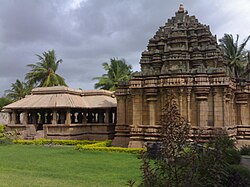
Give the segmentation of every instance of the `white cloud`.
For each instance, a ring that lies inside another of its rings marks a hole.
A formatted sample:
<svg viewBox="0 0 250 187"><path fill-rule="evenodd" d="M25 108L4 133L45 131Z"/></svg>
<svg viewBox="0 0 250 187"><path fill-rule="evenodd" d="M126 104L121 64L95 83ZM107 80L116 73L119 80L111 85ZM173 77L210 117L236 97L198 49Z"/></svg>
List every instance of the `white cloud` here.
<svg viewBox="0 0 250 187"><path fill-rule="evenodd" d="M36 54L40 54L45 51L55 49L58 58L63 58L63 63L59 68L59 73L64 76L69 86L77 88L92 89L94 84L92 78L104 74L101 63L109 61L112 57L124 58L133 66L135 70L139 70L139 63L141 52L145 50L149 39L153 36L160 26L164 25L165 21L173 16L178 9L179 4L183 2L190 15L195 15L201 23L209 25L214 35L217 34L219 39L225 33L239 34L242 39L249 35L250 27L250 0L208 0L184 0L180 1L152 0L66 0L63 1L59 0L21 0L0 0L0 95L17 79L23 79L25 74L29 70L25 65L37 62Z"/></svg>

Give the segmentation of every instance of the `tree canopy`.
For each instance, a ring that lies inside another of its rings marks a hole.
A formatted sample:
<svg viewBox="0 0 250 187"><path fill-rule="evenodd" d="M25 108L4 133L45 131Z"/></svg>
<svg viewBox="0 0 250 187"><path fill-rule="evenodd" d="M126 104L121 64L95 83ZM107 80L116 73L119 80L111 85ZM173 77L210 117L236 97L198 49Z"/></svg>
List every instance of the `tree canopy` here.
<svg viewBox="0 0 250 187"><path fill-rule="evenodd" d="M100 77L95 77L94 79L98 80L99 82L95 84L95 88L98 89L98 88L113 91L115 91L119 83L124 81L125 82L130 80L132 72L132 66L128 64L127 63L124 59L119 59L111 58L110 60L110 64L106 62L102 64L103 67L106 72L105 74L104 74Z"/></svg>
<svg viewBox="0 0 250 187"><path fill-rule="evenodd" d="M62 77L55 72L57 71L59 64L63 63L62 62L62 59L57 60L54 49L50 51L46 52L44 52L41 57L41 55L37 55L37 56L39 60L40 61L35 64L28 64L27 66L31 68L30 72L27 73L25 79L30 83L35 85L39 87L46 87L64 85L62 86L67 86L63 77Z"/></svg>
<svg viewBox="0 0 250 187"><path fill-rule="evenodd" d="M30 93L32 89L33 88L31 84L21 81L18 79L17 78L16 82L11 84L11 89L5 91L7 98L11 99L12 101L16 101L23 98L27 95L30 94Z"/></svg>
<svg viewBox="0 0 250 187"><path fill-rule="evenodd" d="M249 36L241 43L239 43L239 35L236 35L236 40L234 40L234 38L232 34L224 34L224 36L219 40L220 44L224 57L225 62L228 67L230 68L231 74L237 78L241 78L244 73L247 62L247 52L245 49L245 47L250 38L250 36Z"/></svg>
<svg viewBox="0 0 250 187"><path fill-rule="evenodd" d="M1 111L3 107L11 103L12 102L9 98L5 97L1 97L0 100L0 109Z"/></svg>

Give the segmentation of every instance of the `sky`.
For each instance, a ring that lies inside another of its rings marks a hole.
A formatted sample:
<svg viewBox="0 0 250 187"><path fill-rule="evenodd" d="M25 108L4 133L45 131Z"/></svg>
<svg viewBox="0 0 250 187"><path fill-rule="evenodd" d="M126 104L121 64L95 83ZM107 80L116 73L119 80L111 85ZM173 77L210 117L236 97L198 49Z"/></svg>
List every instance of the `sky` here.
<svg viewBox="0 0 250 187"><path fill-rule="evenodd" d="M18 79L23 81L26 73L31 69L26 65L38 62L36 54L40 55L45 51L54 49L56 53L57 59L62 59L63 63L60 65L57 73L64 77L69 87L77 89L93 89L96 81L92 79L105 73L102 67L102 63L110 61L110 58L124 58L128 63L132 65L134 71L139 71L140 67L139 63L142 51L146 50L149 39L154 36L159 27L164 25L168 18L171 18L179 8L180 3L183 3L186 10L188 10L189 15L195 15L202 24L210 25L211 32L219 39L226 33L235 35L240 34L240 42L250 34L250 0L171 0L45 0L0 0L0 96L3 96L5 90L10 89L11 83L13 83ZM246 48L250 50L250 41Z"/></svg>

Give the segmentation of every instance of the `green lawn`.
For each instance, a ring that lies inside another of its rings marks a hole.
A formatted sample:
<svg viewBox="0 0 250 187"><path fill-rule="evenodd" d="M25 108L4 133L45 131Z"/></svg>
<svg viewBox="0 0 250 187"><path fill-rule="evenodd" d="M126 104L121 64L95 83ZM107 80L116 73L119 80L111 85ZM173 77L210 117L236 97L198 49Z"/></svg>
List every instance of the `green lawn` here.
<svg viewBox="0 0 250 187"><path fill-rule="evenodd" d="M100 152L82 151L80 152L73 149L73 147L51 147L31 145L5 145L0 147L0 186L13 186L17 187L26 186L61 186L59 187L68 186L76 187L75 186L87 187L96 186L104 187L102 186L113 186L117 187L122 186L126 186L127 180L137 180L137 185L140 178L140 160L138 160L136 155L124 153L114 153Z"/></svg>

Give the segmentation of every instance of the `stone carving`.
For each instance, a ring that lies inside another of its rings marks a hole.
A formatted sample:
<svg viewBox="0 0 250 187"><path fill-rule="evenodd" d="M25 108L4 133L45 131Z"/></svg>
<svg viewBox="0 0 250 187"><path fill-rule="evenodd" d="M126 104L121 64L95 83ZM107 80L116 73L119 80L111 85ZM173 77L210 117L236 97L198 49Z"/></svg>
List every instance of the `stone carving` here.
<svg viewBox="0 0 250 187"><path fill-rule="evenodd" d="M215 69L220 68L224 68L222 54L216 41L216 37L211 34L209 27L198 22L198 20L193 16L189 16L183 5L180 5L178 12L176 12L175 16L168 20L165 26L160 27L154 36L149 41L146 51L142 53L141 62L140 62L143 75L158 74L158 73L165 74L172 74L182 72L214 73L206 70L213 68ZM155 63L161 63L161 70L155 69L153 65ZM188 64L189 69L188 70L186 64ZM182 67L178 66L182 63ZM227 72L224 69L223 72Z"/></svg>

